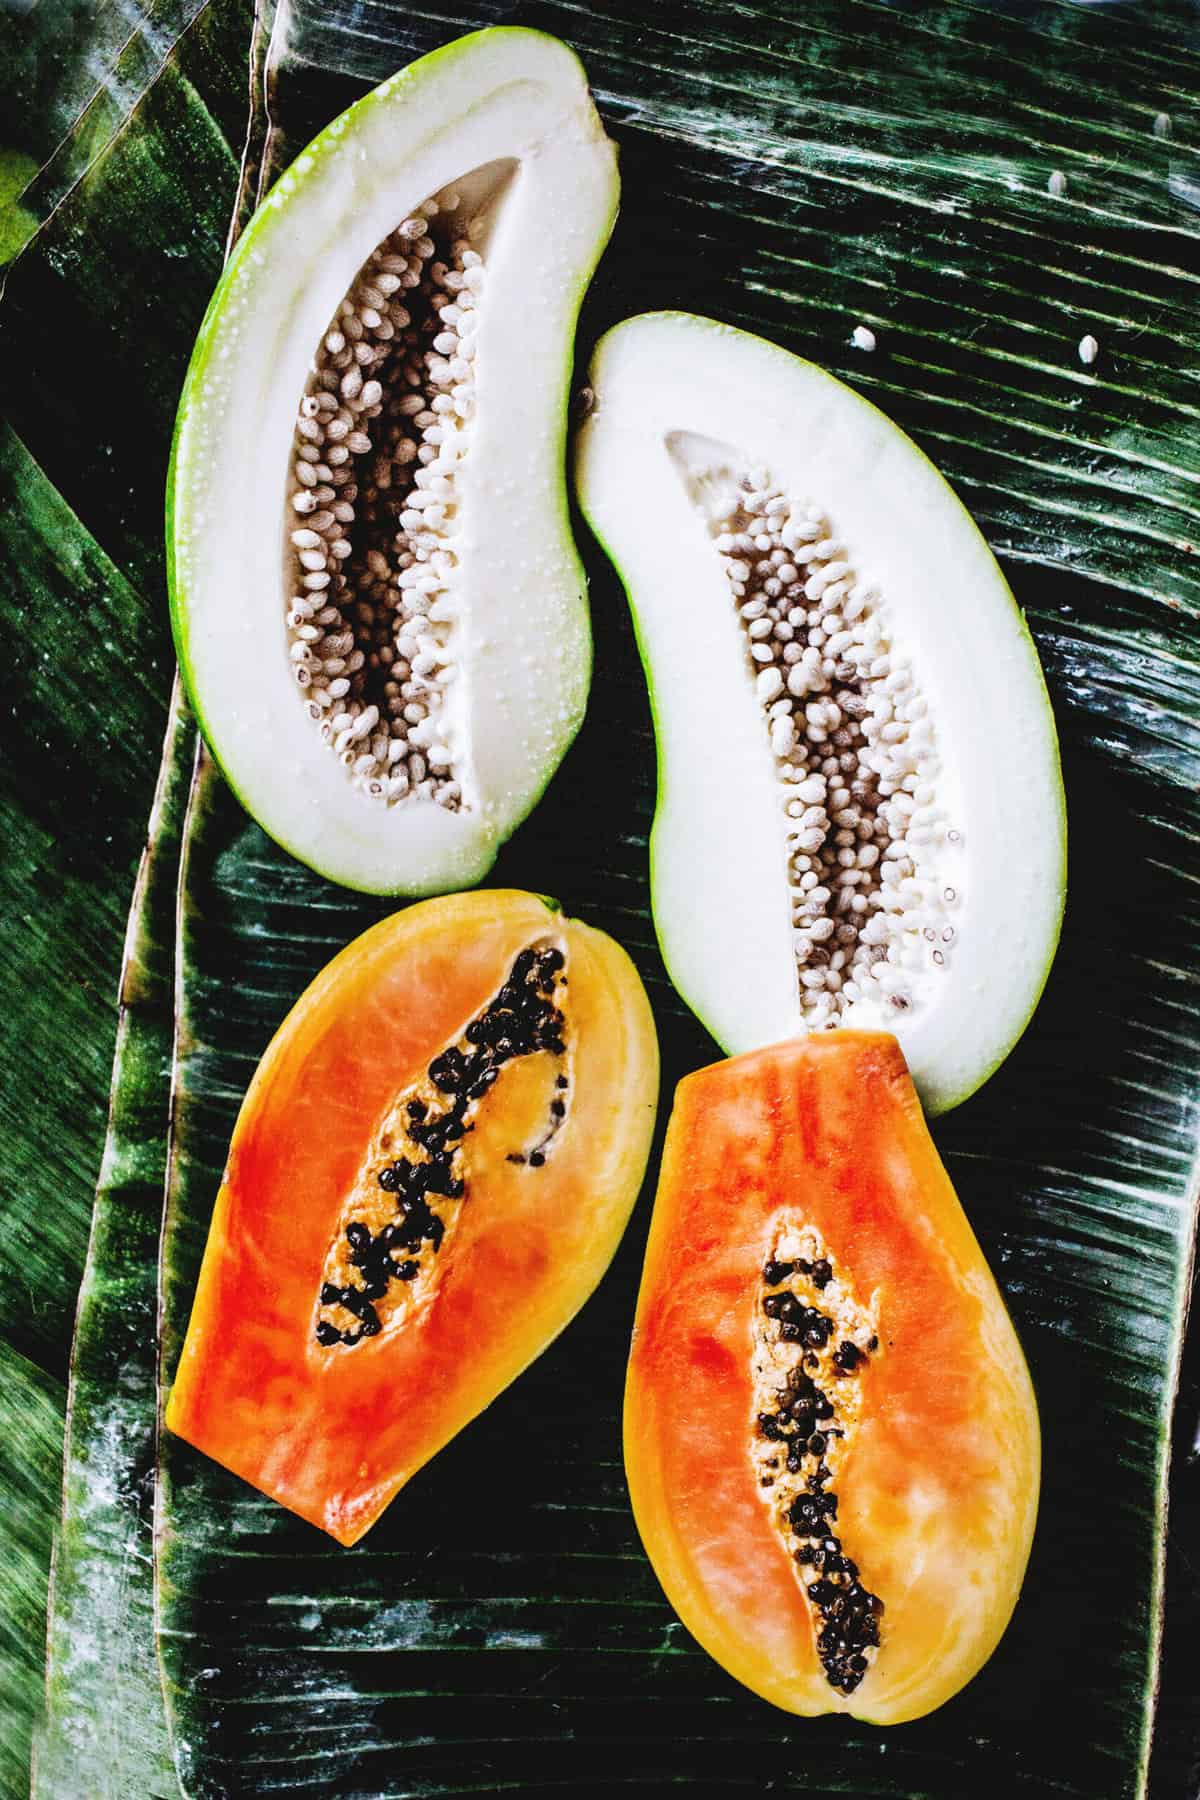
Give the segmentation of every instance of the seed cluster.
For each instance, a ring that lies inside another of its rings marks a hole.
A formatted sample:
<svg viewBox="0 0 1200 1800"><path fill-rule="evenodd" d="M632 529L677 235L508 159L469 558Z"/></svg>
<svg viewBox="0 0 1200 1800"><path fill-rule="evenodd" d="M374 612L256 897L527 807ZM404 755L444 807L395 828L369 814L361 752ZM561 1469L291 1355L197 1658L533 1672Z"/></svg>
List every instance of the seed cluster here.
<svg viewBox="0 0 1200 1800"><path fill-rule="evenodd" d="M378 1191L368 1208L355 1208L326 1264L315 1334L321 1345L354 1344L383 1330L378 1308L393 1283L413 1283L440 1249L446 1229L445 1202L461 1202L467 1192L461 1157L464 1141L473 1129L473 1114L509 1061L541 1051L564 1056L566 1020L555 998L560 983L565 985L564 954L556 947L520 951L504 984L485 1010L467 1025L460 1038L430 1063L424 1089L406 1100L401 1113L405 1153L387 1159L375 1172ZM559 1073L546 1134L535 1150L513 1153L508 1159L539 1167L545 1163L549 1143L566 1117L568 1078Z"/></svg>
<svg viewBox="0 0 1200 1800"><path fill-rule="evenodd" d="M770 1494L779 1524L789 1540L809 1603L815 1611L817 1652L829 1684L847 1695L858 1687L880 1642L881 1600L862 1584L857 1565L847 1556L836 1529L838 1498L831 1485L862 1406L856 1379L880 1345L872 1319L854 1304L811 1231L785 1256L778 1250L764 1266L756 1375L756 1393L764 1402L756 1417L759 1482Z"/></svg>
<svg viewBox="0 0 1200 1800"><path fill-rule="evenodd" d="M732 502L710 525L738 610L782 788L802 1022L813 1030L837 1025L850 1004L872 1002L887 1021L919 1004L921 971L945 969L956 934L950 915L960 898L957 881L945 867L961 839L938 804L937 778L941 767L933 722L907 659L893 646L885 609L877 593L857 580L846 550L816 508L795 507L762 468L740 481Z"/></svg>
<svg viewBox="0 0 1200 1800"><path fill-rule="evenodd" d="M289 650L296 680L322 738L345 765L354 788L387 804L415 795L456 811L464 805L462 752L449 695L456 674L454 640L458 562L453 545L461 496L459 478L475 404L475 336L484 277L483 259L471 243L480 223L451 220L460 196L446 191L399 225L369 257L321 343L300 407L294 442L289 525Z"/></svg>

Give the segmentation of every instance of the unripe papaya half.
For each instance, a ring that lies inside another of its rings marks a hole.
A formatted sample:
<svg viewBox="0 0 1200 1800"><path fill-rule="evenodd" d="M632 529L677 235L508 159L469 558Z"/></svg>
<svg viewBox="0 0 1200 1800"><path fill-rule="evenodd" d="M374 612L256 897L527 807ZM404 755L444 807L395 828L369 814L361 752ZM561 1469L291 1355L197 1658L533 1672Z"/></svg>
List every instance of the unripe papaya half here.
<svg viewBox="0 0 1200 1800"><path fill-rule="evenodd" d="M638 1530L668 1596L688 1628L730 1673L767 1700L796 1714L844 1711L882 1725L919 1717L945 1701L976 1673L998 1642L1014 1607L1030 1550L1039 1489L1039 1428L1030 1377L1001 1298L936 1152L896 1038L834 1029L715 1064L681 1081L670 1121L636 1319L625 1406L625 1459Z"/></svg>
<svg viewBox="0 0 1200 1800"><path fill-rule="evenodd" d="M761 339L699 317L664 312L627 319L604 336L590 366L594 405L579 435L576 476L581 504L626 584L650 690L659 756L658 803L650 846L655 927L674 983L729 1055L830 1026L896 1033L927 1112L962 1102L999 1066L1028 1023L1054 957L1063 909L1066 868L1065 809L1054 720L1033 640L993 555L958 497L918 447L874 405L824 371Z"/></svg>
<svg viewBox="0 0 1200 1800"><path fill-rule="evenodd" d="M545 1349L592 1292L615 1251L643 1175L657 1103L658 1051L649 1002L629 958L613 940L520 891L486 891L421 903L373 927L340 953L306 990L268 1047L240 1110L214 1212L190 1322L165 1415L169 1428L344 1544L356 1542L410 1477Z"/></svg>
<svg viewBox="0 0 1200 1800"><path fill-rule="evenodd" d="M291 853L342 884L379 893L432 894L476 883L548 783L582 719L592 663L585 585L568 518L562 455L576 313L617 211L617 168L576 57L553 37L519 27L470 33L400 71L330 124L278 180L241 238L205 317L181 399L168 489L171 614L181 670L200 725L231 786L262 827Z"/></svg>

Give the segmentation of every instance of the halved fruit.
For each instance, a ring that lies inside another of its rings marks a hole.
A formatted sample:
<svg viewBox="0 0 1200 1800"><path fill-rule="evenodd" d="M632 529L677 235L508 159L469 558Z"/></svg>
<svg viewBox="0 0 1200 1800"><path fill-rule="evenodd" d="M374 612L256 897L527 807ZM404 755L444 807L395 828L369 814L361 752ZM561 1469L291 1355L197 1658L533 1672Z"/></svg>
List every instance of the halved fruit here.
<svg viewBox="0 0 1200 1800"><path fill-rule="evenodd" d="M474 883L540 795L581 721L592 655L583 576L569 531L563 471L565 415L576 311L616 215L617 170L576 58L552 37L507 27L468 36L404 69L332 123L282 176L244 234L209 308L187 377L174 444L168 507L172 617L181 668L208 743L248 811L289 851L339 882L370 891L424 893Z"/></svg>
<svg viewBox="0 0 1200 1800"><path fill-rule="evenodd" d="M659 750L659 799L652 840L653 911L665 959L680 991L730 1053L836 1025L896 1032L927 1110L941 1111L969 1095L1005 1057L1030 1018L1057 945L1065 885L1065 816L1054 723L1033 643L996 562L959 500L923 454L874 407L824 372L760 339L687 314L656 314L625 321L600 341L589 376L595 404L578 437L577 478L582 507L625 581L650 686Z"/></svg>
<svg viewBox="0 0 1200 1800"><path fill-rule="evenodd" d="M242 1105L214 1213L192 1314L165 1418L170 1429L345 1544L356 1542L410 1477L535 1359L590 1295L613 1255L642 1180L656 1108L659 1055L650 1007L632 963L611 939L519 891L490 891L423 903L375 926L335 958L303 995L269 1046Z"/></svg>
<svg viewBox="0 0 1200 1800"><path fill-rule="evenodd" d="M681 1081L668 1131L637 1314L626 1396L625 1456L637 1527L669 1599L700 1643L738 1679L770 1702L801 1715L841 1710L883 1725L922 1716L961 1689L994 1649L1013 1610L1027 1561L1037 1509L1041 1440L1027 1367L1001 1299L931 1141L900 1050L891 1035L831 1031L717 1064Z"/></svg>

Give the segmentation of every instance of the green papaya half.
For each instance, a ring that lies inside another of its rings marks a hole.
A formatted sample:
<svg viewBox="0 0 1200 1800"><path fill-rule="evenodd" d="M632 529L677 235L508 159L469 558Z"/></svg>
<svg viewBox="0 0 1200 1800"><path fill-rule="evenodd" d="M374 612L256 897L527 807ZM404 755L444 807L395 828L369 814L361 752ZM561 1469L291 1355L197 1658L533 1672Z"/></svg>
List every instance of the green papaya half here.
<svg viewBox="0 0 1200 1800"><path fill-rule="evenodd" d="M1035 647L1006 582L968 512L925 455L878 410L824 371L750 335L692 315L663 313L626 320L600 342L589 379L596 402L578 438L577 479L582 506L626 584L650 687L658 740L659 796L651 848L654 915L665 959L680 991L731 1055L832 1026L896 1034L927 1111L942 1111L966 1097L999 1065L1030 1019L1057 945L1065 891L1065 811L1054 722Z"/></svg>
<svg viewBox="0 0 1200 1800"><path fill-rule="evenodd" d="M460 39L398 73L332 123L294 162L260 208L229 263L200 332L179 412L168 495L172 617L180 662L200 724L233 789L266 831L297 857L339 882L368 891L424 894L476 883L545 787L581 721L591 671L584 577L569 533L562 462L575 315L616 213L617 166L575 57L555 39L524 29L491 29Z"/></svg>

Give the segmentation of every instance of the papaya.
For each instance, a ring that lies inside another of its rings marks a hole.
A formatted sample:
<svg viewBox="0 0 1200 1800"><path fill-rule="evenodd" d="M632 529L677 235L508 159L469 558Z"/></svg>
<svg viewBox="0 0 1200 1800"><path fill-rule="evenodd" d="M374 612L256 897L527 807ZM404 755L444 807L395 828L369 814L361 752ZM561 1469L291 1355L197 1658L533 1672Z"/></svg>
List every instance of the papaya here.
<svg viewBox="0 0 1200 1800"><path fill-rule="evenodd" d="M612 1258L642 1181L656 1109L659 1053L649 1004L633 964L614 941L521 891L485 891L424 902L375 925L334 958L300 998L268 1047L242 1104L217 1197L189 1324L165 1414L167 1428L347 1546L362 1537L406 1481L535 1359L588 1298Z"/></svg>
<svg viewBox="0 0 1200 1800"><path fill-rule="evenodd" d="M730 1056L813 1029L887 1030L898 1037L927 1113L943 1112L965 1100L997 1069L1029 1023L1058 945L1066 885L1066 815L1056 725L1033 638L995 558L960 500L920 448L861 394L775 344L709 319L672 311L627 318L604 335L589 366L590 407L577 435L576 476L580 505L625 585L648 683L660 767L649 863L655 931L676 988Z"/></svg>
<svg viewBox="0 0 1200 1800"><path fill-rule="evenodd" d="M562 466L576 315L617 213L616 148L606 137L575 54L542 31L503 26L470 33L399 70L332 122L295 158L249 221L205 315L179 405L168 485L169 589L179 665L196 718L238 799L280 846L331 879L368 892L422 896L475 885L546 788L582 721L593 662L585 576L573 542Z"/></svg>
<svg viewBox="0 0 1200 1800"><path fill-rule="evenodd" d="M977 1672L1000 1639L1016 1602L1031 1545L1038 1502L1040 1443L1035 1397L1019 1344L996 1286L930 1137L901 1049L893 1035L833 1029L747 1053L688 1075L679 1085L670 1120L636 1315L624 1414L626 1470L638 1529L661 1584L686 1626L727 1671L767 1701L796 1714L846 1712L882 1725L918 1718L947 1700Z"/></svg>

